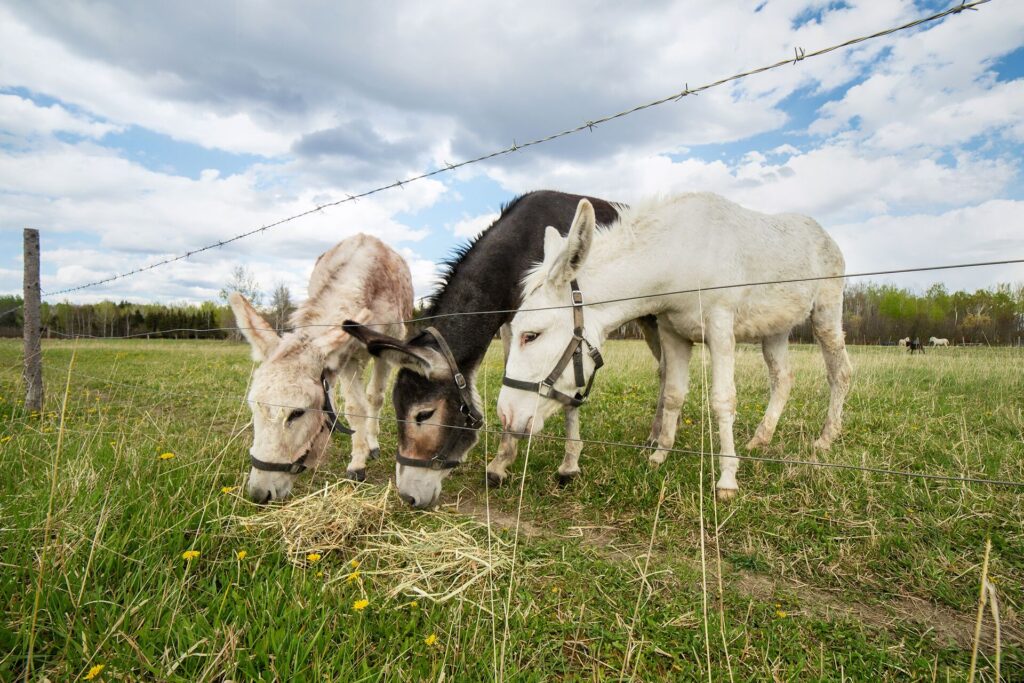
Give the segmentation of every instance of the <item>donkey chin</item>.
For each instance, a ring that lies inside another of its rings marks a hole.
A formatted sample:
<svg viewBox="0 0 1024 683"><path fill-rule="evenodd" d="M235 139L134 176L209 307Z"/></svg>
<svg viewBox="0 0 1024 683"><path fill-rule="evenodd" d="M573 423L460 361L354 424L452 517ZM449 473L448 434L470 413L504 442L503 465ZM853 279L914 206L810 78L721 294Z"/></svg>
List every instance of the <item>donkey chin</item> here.
<svg viewBox="0 0 1024 683"><path fill-rule="evenodd" d="M396 484L400 496L405 502L418 509L429 509L434 507L440 497L443 480L452 470L435 470L423 468L405 466L396 463Z"/></svg>
<svg viewBox="0 0 1024 683"><path fill-rule="evenodd" d="M518 438L525 438L542 432L547 418L560 410L560 404L550 399L541 399L537 402L538 397L517 390L513 392L506 393L504 388L499 396L497 409L500 422L505 431ZM521 397L514 394L521 394Z"/></svg>
<svg viewBox="0 0 1024 683"><path fill-rule="evenodd" d="M259 470L251 468L248 483L248 497L255 503L266 504L273 500L283 500L290 495L296 475L283 472L272 472Z"/></svg>

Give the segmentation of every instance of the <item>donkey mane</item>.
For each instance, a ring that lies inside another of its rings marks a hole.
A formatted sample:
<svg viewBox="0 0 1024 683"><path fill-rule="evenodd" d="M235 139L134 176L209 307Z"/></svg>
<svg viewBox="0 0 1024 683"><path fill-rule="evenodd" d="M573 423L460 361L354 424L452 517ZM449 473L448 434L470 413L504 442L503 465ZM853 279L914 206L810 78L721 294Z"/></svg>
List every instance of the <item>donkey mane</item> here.
<svg viewBox="0 0 1024 683"><path fill-rule="evenodd" d="M441 271L436 279L434 289L426 299L421 318L438 314L437 306L448 285L456 278L460 266L479 244L489 228L499 221L521 201L528 193L516 196L508 202L501 205L499 215L492 224L465 243L455 246L447 257L439 265Z"/></svg>

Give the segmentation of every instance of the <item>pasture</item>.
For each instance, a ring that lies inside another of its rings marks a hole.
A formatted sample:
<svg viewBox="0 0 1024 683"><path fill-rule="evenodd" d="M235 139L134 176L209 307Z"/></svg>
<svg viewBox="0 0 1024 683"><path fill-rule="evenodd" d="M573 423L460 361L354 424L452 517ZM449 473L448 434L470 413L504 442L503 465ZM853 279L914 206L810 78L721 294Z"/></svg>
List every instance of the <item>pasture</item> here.
<svg viewBox="0 0 1024 683"><path fill-rule="evenodd" d="M741 462L738 500L716 506L710 445L701 346L694 350L691 388L675 447L697 453L674 453L657 469L636 449L588 444L581 459L582 477L563 490L555 482L562 442L534 437L524 479L525 441L509 485L488 491L484 483L485 453L494 453L498 435L488 433L446 484L440 508L431 514L409 510L386 488L394 470L395 429L390 402L385 402L381 460L369 464L367 484L343 483L348 440L335 438L329 467L299 479L296 496L354 488L380 510L341 546L287 547L279 531L246 527L243 520L266 512L242 498L251 435L243 393L252 367L246 345L203 341L89 341L45 343L46 413L31 417L21 412L20 342L2 340L0 358L0 680L23 678L30 648L33 680L80 680L102 664L95 680L492 680L705 680L740 680L963 680L967 679L985 540L993 540L989 572L998 590L1002 621L1002 673L1005 680L1024 679L1024 489L913 479L767 462ZM904 349L850 347L855 381L847 403L844 432L824 461L940 474L1024 480L1024 357L1020 348L935 349L911 358ZM656 402L655 366L642 342L608 342L607 364L582 415L583 439L643 443ZM792 347L796 383L773 443L755 455L807 459L828 405L823 365L817 347ZM758 348L742 344L737 355L738 445L750 438L767 401L767 378ZM437 580L449 594L465 573L484 577L444 603L415 595L416 581L395 596L396 581L438 562L448 537L464 551ZM500 346L493 344L479 379L490 427L501 376ZM993 680L993 631L987 614L979 658L979 680ZM548 434L560 435L560 419L552 419Z"/></svg>

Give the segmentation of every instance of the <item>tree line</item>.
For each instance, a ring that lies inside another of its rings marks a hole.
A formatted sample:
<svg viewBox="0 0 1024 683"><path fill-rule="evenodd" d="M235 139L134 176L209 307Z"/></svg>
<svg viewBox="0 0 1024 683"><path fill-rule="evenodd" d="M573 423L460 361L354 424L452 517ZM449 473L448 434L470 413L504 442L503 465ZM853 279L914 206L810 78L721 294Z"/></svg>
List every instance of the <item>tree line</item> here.
<svg viewBox="0 0 1024 683"><path fill-rule="evenodd" d="M1020 345L1024 336L1024 285L1001 284L987 289L949 292L944 285L938 284L921 293L887 284L857 283L848 286L845 294L844 327L848 344L888 344L905 337L918 337L924 342L930 337L948 338L952 344ZM245 280L243 272L222 291L222 301L196 304L147 304L106 301L91 304L43 303L41 311L43 334L50 337L79 336L113 337L133 335L156 338L186 338L221 339L238 338L232 313L224 301L229 291L241 290L259 307L263 299L255 282ZM287 318L295 308L287 287L279 284L272 293L268 305L260 308L279 331L287 328ZM23 318L19 308L0 319L0 336L20 336ZM0 296L0 314L22 305L21 296ZM811 342L813 338L809 322L793 330L793 341ZM640 338L640 329L626 325L613 337Z"/></svg>

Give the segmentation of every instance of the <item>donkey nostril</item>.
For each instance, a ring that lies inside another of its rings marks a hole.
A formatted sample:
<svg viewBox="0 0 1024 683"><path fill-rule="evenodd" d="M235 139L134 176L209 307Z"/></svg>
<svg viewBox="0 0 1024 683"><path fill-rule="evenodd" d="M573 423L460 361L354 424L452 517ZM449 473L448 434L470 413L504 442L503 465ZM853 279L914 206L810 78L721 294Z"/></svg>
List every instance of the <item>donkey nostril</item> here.
<svg viewBox="0 0 1024 683"><path fill-rule="evenodd" d="M416 503L416 500L414 496L406 494L400 494L400 498L404 501L410 505L415 507Z"/></svg>
<svg viewBox="0 0 1024 683"><path fill-rule="evenodd" d="M265 504L269 503L272 499L273 495L271 491L267 491L267 492L265 499L260 503L265 505Z"/></svg>

